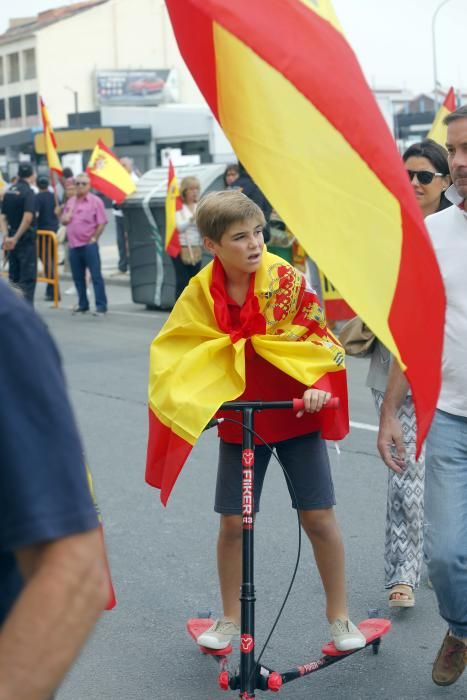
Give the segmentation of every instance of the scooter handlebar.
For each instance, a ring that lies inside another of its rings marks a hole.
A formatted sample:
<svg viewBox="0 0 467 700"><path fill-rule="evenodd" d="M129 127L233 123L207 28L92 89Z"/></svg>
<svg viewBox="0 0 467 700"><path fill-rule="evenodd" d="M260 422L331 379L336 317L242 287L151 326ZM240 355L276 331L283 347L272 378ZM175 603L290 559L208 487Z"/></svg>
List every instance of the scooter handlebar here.
<svg viewBox="0 0 467 700"><path fill-rule="evenodd" d="M339 409L340 401L339 397L331 397L327 402L322 408L321 410L326 409ZM301 398L293 398L293 412L297 412L304 409L304 400Z"/></svg>

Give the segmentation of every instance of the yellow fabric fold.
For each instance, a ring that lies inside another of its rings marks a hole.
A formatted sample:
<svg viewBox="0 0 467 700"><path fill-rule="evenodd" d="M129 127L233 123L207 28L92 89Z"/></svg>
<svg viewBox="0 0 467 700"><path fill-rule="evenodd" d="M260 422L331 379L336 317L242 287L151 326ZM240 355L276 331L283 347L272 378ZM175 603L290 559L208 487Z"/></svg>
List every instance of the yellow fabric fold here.
<svg viewBox="0 0 467 700"><path fill-rule="evenodd" d="M213 262L191 280L176 304L168 320L152 344L150 352L149 403L151 409L164 424L192 445L223 402L238 398L245 391L245 337L232 342L230 335L219 328L216 318L211 290ZM306 290L303 276L281 258L265 252L255 279L255 295L266 323L266 333L252 336L251 341L256 352L268 362L306 386L311 386L327 373L344 370L344 354L341 346L327 328L323 312L312 290Z"/></svg>

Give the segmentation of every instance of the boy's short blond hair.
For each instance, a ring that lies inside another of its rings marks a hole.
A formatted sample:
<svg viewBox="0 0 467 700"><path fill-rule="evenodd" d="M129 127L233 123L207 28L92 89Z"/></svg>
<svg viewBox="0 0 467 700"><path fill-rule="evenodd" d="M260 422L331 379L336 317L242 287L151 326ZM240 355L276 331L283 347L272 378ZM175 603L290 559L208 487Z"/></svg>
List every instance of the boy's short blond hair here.
<svg viewBox="0 0 467 700"><path fill-rule="evenodd" d="M211 192L201 199L196 210L196 221L198 229L202 236L208 238L216 243L220 242L222 236L230 225L256 218L258 225L264 226L266 222L263 212L258 205L238 190L227 190L225 191Z"/></svg>
<svg viewBox="0 0 467 700"><path fill-rule="evenodd" d="M180 194L183 200L185 199L185 195L187 190L195 187L200 189L200 182L198 178L194 176L186 176L181 180L180 187Z"/></svg>

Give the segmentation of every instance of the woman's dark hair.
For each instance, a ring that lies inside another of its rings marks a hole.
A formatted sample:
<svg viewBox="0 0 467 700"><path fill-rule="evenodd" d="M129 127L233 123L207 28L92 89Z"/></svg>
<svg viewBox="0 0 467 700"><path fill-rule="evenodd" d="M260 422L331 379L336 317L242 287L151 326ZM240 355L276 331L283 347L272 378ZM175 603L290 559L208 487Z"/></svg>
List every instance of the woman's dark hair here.
<svg viewBox="0 0 467 700"><path fill-rule="evenodd" d="M240 167L238 163L232 163L227 165L223 175L224 185L226 188L227 186L226 177L228 172L236 172L239 176L240 174Z"/></svg>
<svg viewBox="0 0 467 700"><path fill-rule="evenodd" d="M423 157L430 161L436 172L449 176L448 154L445 148L431 139L425 139L420 142L413 144L403 153L402 158L405 163L411 157ZM438 209L440 211L452 205L446 198L444 192L442 192Z"/></svg>

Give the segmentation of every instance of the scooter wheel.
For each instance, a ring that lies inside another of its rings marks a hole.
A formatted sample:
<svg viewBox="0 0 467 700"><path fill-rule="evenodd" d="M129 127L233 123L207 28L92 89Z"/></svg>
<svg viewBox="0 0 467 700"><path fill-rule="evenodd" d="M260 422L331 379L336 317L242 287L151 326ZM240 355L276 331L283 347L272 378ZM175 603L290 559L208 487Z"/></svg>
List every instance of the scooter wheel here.
<svg viewBox="0 0 467 700"><path fill-rule="evenodd" d="M224 671L219 674L218 680L219 686L221 689L226 691L229 690L229 673L226 671Z"/></svg>
<svg viewBox="0 0 467 700"><path fill-rule="evenodd" d="M272 672L269 676L268 679L268 689L272 691L273 692L278 692L282 686L283 682L282 678L280 674L276 672Z"/></svg>

